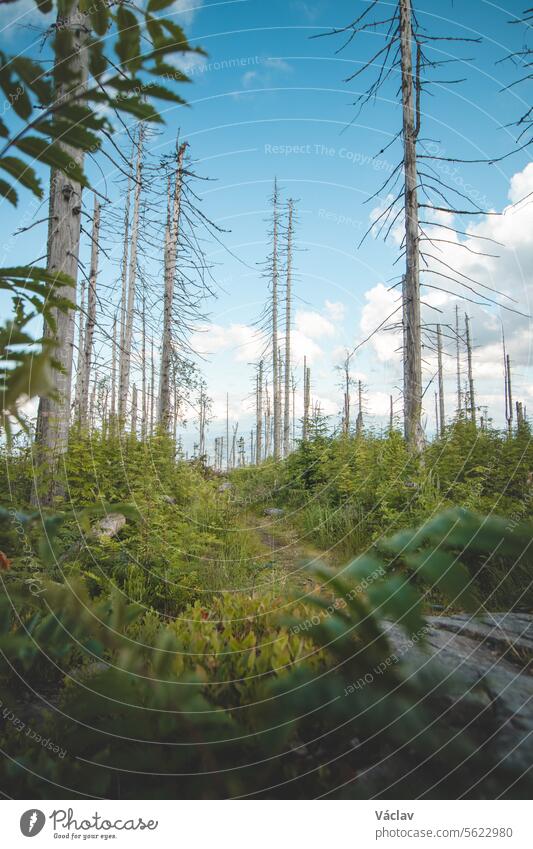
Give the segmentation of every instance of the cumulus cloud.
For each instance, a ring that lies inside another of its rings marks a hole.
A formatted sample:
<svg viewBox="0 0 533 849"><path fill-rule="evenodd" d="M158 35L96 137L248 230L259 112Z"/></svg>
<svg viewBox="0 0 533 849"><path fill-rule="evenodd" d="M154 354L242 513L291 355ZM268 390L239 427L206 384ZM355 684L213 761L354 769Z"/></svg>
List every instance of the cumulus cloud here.
<svg viewBox="0 0 533 849"><path fill-rule="evenodd" d="M341 302L332 302L326 299L325 304L325 312L328 318L329 318L334 322L339 322L343 320L345 313L345 305Z"/></svg>
<svg viewBox="0 0 533 849"><path fill-rule="evenodd" d="M320 339L334 336L336 332L334 324L327 318L319 312L308 310L306 311L298 310L295 317L295 324L296 330L312 339Z"/></svg>

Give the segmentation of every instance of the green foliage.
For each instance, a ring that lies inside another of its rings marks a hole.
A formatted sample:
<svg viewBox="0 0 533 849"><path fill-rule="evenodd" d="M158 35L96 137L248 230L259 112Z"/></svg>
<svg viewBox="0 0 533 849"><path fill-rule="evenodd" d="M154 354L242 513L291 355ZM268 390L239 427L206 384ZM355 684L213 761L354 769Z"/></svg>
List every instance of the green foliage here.
<svg viewBox="0 0 533 849"><path fill-rule="evenodd" d="M499 763L485 702L475 690L462 689L460 673L451 677L427 661L416 669L398 651L398 633L412 645L424 646L423 598L417 587L437 584L449 602L469 593L468 561L472 553L486 557L496 548L507 568L528 551L531 529L458 509L389 539L339 570L317 570L322 589L305 604L295 602L283 621L273 612L287 604L271 590L216 596L195 603L166 625L158 615L126 602L122 593L113 591L92 599L85 580L43 581L38 591L13 581L0 599L0 648L4 662L3 703L17 720L4 722L1 744L11 757L2 763L12 796L39 798L98 796L129 798L221 798L245 794L305 799L333 791L337 797L370 797L376 792L395 798L425 796L454 798L462 794L493 798L512 786L512 796L527 796L532 788L518 761ZM39 735L61 747L59 755L36 745L19 729L38 725ZM458 687L465 721L441 721ZM437 552L458 552L451 560L439 561ZM30 710L29 696L38 691L41 700ZM380 763L388 764L380 780Z"/></svg>

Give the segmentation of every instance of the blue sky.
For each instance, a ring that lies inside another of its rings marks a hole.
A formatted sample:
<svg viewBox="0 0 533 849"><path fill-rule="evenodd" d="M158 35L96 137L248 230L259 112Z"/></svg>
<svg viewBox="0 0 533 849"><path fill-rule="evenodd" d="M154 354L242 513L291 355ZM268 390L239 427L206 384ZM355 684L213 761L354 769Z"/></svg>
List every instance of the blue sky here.
<svg viewBox="0 0 533 849"><path fill-rule="evenodd" d="M268 252L268 200L276 176L284 199L297 199L295 269L297 370L304 352L311 361L314 394L328 413L334 414L342 404L335 365L341 362L343 347L354 348L385 316L395 296L386 289L401 273L394 233L388 246L371 236L357 247L369 224L371 212L383 204L384 196L365 204L399 160L397 146L372 159L396 134L401 120L394 80L358 117L352 105L366 78L343 82L383 44L380 34L368 33L337 54L340 38L310 38L330 27L345 25L364 8L365 2L307 0L235 0L213 3L184 0L169 9L194 44L204 47L209 56L187 65L193 84L181 87L191 108L170 107L165 113L167 128L158 141L161 152L172 150L178 128L190 144L199 172L215 180L200 189L206 214L230 232L223 238L231 253L214 244L206 247L220 283L218 298L209 302L209 322L195 340L207 354L203 367L214 402L213 414L220 417L228 390L232 414L245 432L250 425L248 394L254 372L250 363L259 350L251 329L268 294L259 267ZM456 87L437 82L423 98L423 136L442 156L483 158L506 153L514 144L514 129L505 126L525 110L526 87L501 91L518 73L510 63L497 64L509 51L523 45L523 29L506 23L522 10L523 3L462 2L420 0L415 4L419 19L430 34L482 38L482 43L434 42L432 56L460 61L433 73L435 79L466 78ZM473 275L472 254L453 245L446 248L463 273L510 293L527 314L532 256L529 240L532 214L527 203L504 219L474 218L453 222L463 230L506 241L497 259L476 258ZM441 166L440 174L484 208L499 210L533 189L529 156L524 152L495 165ZM355 358L352 371L363 380L368 418L379 426L391 392L399 402L400 373L394 336L389 333L372 340ZM499 420L502 381L499 374L499 311L467 304L473 323L480 399ZM516 395L533 405L533 387L529 367L529 321L502 312L516 367ZM0 11L5 49L12 52L34 41L37 33L19 26L25 21L40 23L35 11L14 25L14 15L33 8L24 0ZM4 244L4 261L41 256L45 233L39 229ZM3 232L9 234L29 215L26 197L17 211L1 206ZM456 300L426 289L428 302L442 310L442 322L449 320ZM427 394L427 428L433 428L433 387ZM109 162L99 161L108 185L114 177ZM449 413L453 408L453 369L449 366ZM117 272L104 264L100 276L110 281ZM434 365L428 351L425 379L431 380ZM212 422L211 436L221 433L221 421ZM380 3L385 14L391 4Z"/></svg>

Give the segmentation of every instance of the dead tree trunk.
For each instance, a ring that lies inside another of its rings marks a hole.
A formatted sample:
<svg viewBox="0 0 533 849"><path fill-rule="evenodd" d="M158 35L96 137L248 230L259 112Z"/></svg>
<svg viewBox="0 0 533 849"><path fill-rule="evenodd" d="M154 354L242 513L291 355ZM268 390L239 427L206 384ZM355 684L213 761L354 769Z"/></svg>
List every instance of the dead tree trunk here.
<svg viewBox="0 0 533 849"><path fill-rule="evenodd" d="M132 389L132 400L131 423L131 435L135 438L137 431L137 402L138 396L136 384L134 382Z"/></svg>
<svg viewBox="0 0 533 849"><path fill-rule="evenodd" d="M419 224L417 186L417 162L416 143L419 131L418 70L416 84L413 78L411 0L399 0L403 119L405 232L406 268L403 284L403 343L404 379L403 383L404 405L404 431L406 440L411 450L419 452L423 449L424 440L421 423L422 401L419 254ZM415 114L414 94L415 86L417 91L417 106Z"/></svg>
<svg viewBox="0 0 533 849"><path fill-rule="evenodd" d="M455 328L456 338L456 369L457 391L457 416L460 417L462 408L461 374L460 349L459 319L459 309L457 303L455 308L456 314L456 324Z"/></svg>
<svg viewBox="0 0 533 849"><path fill-rule="evenodd" d="M83 354L85 346L84 342L84 338L86 322L86 280L84 275L81 280L79 305L78 314L78 351L76 375L75 396L75 408L77 413L78 421L80 420L81 390L81 384L83 372Z"/></svg>
<svg viewBox="0 0 533 849"><path fill-rule="evenodd" d="M284 456L287 457L290 450L290 418L291 388L290 384L291 376L291 332L292 266L293 215L293 200L289 198L288 205L287 252L286 291L285 324L285 376L284 421L284 434L283 438L284 446Z"/></svg>
<svg viewBox="0 0 533 849"><path fill-rule="evenodd" d="M257 375L256 402L256 465L260 464L262 460L262 453L263 403L263 360L260 360Z"/></svg>
<svg viewBox="0 0 533 849"><path fill-rule="evenodd" d="M53 372L55 398L40 398L36 434L40 457L46 464L50 482L45 493L34 493L34 500L49 504L55 495L61 495L63 491L57 473L60 460L67 450L70 417L72 369L75 323L74 310L69 309L65 312L55 309L53 313L54 329L45 323L44 335L55 342L54 357L60 367ZM52 274L67 274L74 283L74 287L56 285L56 294L75 302L81 223L82 189L78 181L53 168L50 178L49 222L47 248L47 271ZM79 0L73 0L70 11L57 19L63 31L67 30L71 38L68 58L56 56L56 65L61 64L61 81L56 84L55 100L58 105L85 90L88 71L88 43L91 35L89 17L79 9ZM85 158L82 150L62 144L65 151L72 160L81 167Z"/></svg>
<svg viewBox="0 0 533 849"><path fill-rule="evenodd" d="M170 423L170 379L172 348L172 328L174 291L181 205L183 180L183 164L187 143L182 143L178 149L172 208L170 202L170 191L167 224L167 249L165 253L165 284L163 318L163 330L159 390L158 418L160 426L167 431Z"/></svg>
<svg viewBox="0 0 533 849"><path fill-rule="evenodd" d="M469 318L465 313L465 331L467 354L468 375L469 393L469 402L471 419L474 424L476 423L476 413L474 387L473 371L472 364L472 350Z"/></svg>
<svg viewBox="0 0 533 849"><path fill-rule="evenodd" d="M116 413L116 386L117 364L117 315L115 314L113 322L112 341L112 351L111 374L111 394L110 417L110 423L114 422Z"/></svg>
<svg viewBox="0 0 533 849"><path fill-rule="evenodd" d="M265 412L264 416L265 434L265 458L269 457L271 452L271 437L272 433L271 420L271 408L270 397L268 387L268 379L265 383Z"/></svg>
<svg viewBox="0 0 533 849"><path fill-rule="evenodd" d="M389 433L391 434L393 433L394 425L394 410L393 397L394 396L390 395L390 402L389 425Z"/></svg>
<svg viewBox="0 0 533 849"><path fill-rule="evenodd" d="M344 375L344 402L343 407L342 430L343 434L347 437L350 435L350 428L351 424L350 420L351 412L351 401L350 390L351 386L350 369L350 354L347 352L343 365Z"/></svg>
<svg viewBox="0 0 533 849"><path fill-rule="evenodd" d="M137 265L137 252L142 173L143 124L140 124L137 145L134 196L134 203L129 260L123 346L120 352L119 403L119 418L122 426L125 421L130 378L135 297Z"/></svg>
<svg viewBox="0 0 533 849"><path fill-rule="evenodd" d="M100 215L100 206L95 196L92 233L91 258L87 303L87 312L86 327L84 335L84 347L81 368L82 372L80 382L80 423L82 427L87 425L89 390L94 332L96 321L96 289L98 269Z"/></svg>
<svg viewBox="0 0 533 849"><path fill-rule="evenodd" d="M508 420L507 420L509 437L512 433L513 415L512 387L510 358L508 353L506 356L506 375Z"/></svg>
<svg viewBox="0 0 533 849"><path fill-rule="evenodd" d="M279 358L278 339L278 218L278 198L277 181L275 181L273 199L273 242L272 265L272 351L273 379L272 383L273 389L273 417L274 457L277 461L281 455L281 409L278 380L278 362Z"/></svg>
<svg viewBox="0 0 533 849"><path fill-rule="evenodd" d="M309 434L309 423L310 401L310 367L307 366L305 356L304 358L304 401L303 420L302 437L305 442L308 438Z"/></svg>
<svg viewBox="0 0 533 849"><path fill-rule="evenodd" d="M123 353L125 349L126 339L126 320L127 308L129 253L130 243L129 239L130 219L131 173L128 175L126 196L124 218L124 237L122 258L121 265L121 290L120 313L119 357L119 368L117 408L117 415L120 419L122 405L120 400L122 383Z"/></svg>
<svg viewBox="0 0 533 849"><path fill-rule="evenodd" d="M445 426L445 413L444 390L443 372L442 349L442 338L441 327L439 323L437 326L437 345L438 367L438 387L439 409L439 426L437 432L442 436L444 436Z"/></svg>
<svg viewBox="0 0 533 849"><path fill-rule="evenodd" d="M363 418L362 390L362 384L360 380L358 382L358 412L356 422L356 435L360 436L363 432L364 425Z"/></svg>
<svg viewBox="0 0 533 849"><path fill-rule="evenodd" d="M153 436L154 432L155 416L155 365L154 342L152 337L151 342L151 385L149 393L150 401L150 436Z"/></svg>

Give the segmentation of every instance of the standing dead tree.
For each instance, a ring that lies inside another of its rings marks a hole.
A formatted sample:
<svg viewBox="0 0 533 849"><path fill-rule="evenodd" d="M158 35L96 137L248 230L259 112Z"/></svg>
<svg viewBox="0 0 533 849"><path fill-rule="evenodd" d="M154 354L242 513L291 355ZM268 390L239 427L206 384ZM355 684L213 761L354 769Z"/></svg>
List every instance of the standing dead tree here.
<svg viewBox="0 0 533 849"><path fill-rule="evenodd" d="M284 425L283 434L284 456L287 457L290 452L291 444L291 318L292 296L292 277L293 259L292 255L293 245L293 219L294 201L289 198L288 205L286 276L285 319L285 337L284 390Z"/></svg>
<svg viewBox="0 0 533 849"><path fill-rule="evenodd" d="M50 484L45 492L39 493L39 500L48 504L55 496L63 493L57 472L60 460L67 450L70 417L72 368L75 324L74 309L52 309L54 328L45 323L44 335L54 341L54 357L59 367L53 374L55 397L40 397L36 436L40 457L48 466ZM47 270L52 274L65 274L77 282L80 237L81 229L82 187L74 178L56 169L51 169L47 251ZM87 84L90 34L89 18L80 8L79 0L74 0L67 14L58 19L64 38L68 38L70 45L66 56L58 53L54 71L56 85L54 98L57 106L75 96L79 99ZM75 165L82 168L84 159L83 150L71 147L61 141L61 147ZM76 291L69 286L56 286L56 294L71 302L76 300Z"/></svg>
<svg viewBox="0 0 533 849"><path fill-rule="evenodd" d="M442 333L440 323L437 326L437 353L438 375L438 405L439 411L437 433L440 433L441 437L444 436L445 430L445 408L444 387L443 364L442 353L443 355L442 342Z"/></svg>
<svg viewBox="0 0 533 849"><path fill-rule="evenodd" d="M121 338L119 372L119 394L118 415L122 427L124 423L127 409L132 352L132 344L137 268L137 254L139 234L139 218L142 184L142 165L144 129L142 122L139 126L136 144L136 159L133 214L127 278L127 292L122 308L124 322L121 321L121 331L124 330L124 334Z"/></svg>
<svg viewBox="0 0 533 849"><path fill-rule="evenodd" d="M165 251L164 274L165 283L163 317L163 331L161 355L158 413L159 426L166 431L170 425L171 410L170 375L171 368L173 311L177 253L179 237L179 229L183 179L183 165L187 142L181 144L177 152L176 170L174 180L174 189L171 203L170 179L169 182L167 223L165 233ZM200 449L200 456L205 452Z"/></svg>
<svg viewBox="0 0 533 849"><path fill-rule="evenodd" d="M258 367L256 379L256 440L255 438L256 465L260 464L262 460L262 448L263 442L262 438L263 430L263 360L261 359Z"/></svg>
<svg viewBox="0 0 533 849"><path fill-rule="evenodd" d="M473 374L472 349L470 330L470 321L468 315L465 313L465 335L467 354L468 375L469 397L470 416L474 425L476 422L476 417L475 394Z"/></svg>
<svg viewBox="0 0 533 849"><path fill-rule="evenodd" d="M279 358L278 335L278 293L279 273L278 262L279 212L279 201L277 181L275 179L272 200L272 240L271 273L272 303L271 311L272 329L271 343L272 347L272 365L273 377L272 381L273 391L273 445L274 459L278 460L281 455L281 402L279 388Z"/></svg>
<svg viewBox="0 0 533 849"><path fill-rule="evenodd" d="M360 62L356 71L347 78L347 83L368 72L374 73L369 86L356 98L355 105L360 109L377 98L389 84L401 92L402 124L390 142L377 155L381 154L397 143L401 143L401 157L380 188L368 201L384 196L384 207L372 221L362 240L371 232L386 239L401 225L403 232L400 256L405 259L405 271L401 279L402 293L404 432L406 440L412 450L419 453L424 441L422 425L422 377L421 286L450 292L450 284L460 291L467 290L466 301L476 297L476 302L488 305L496 303L491 293L506 297L495 290L451 267L443 257L439 243L450 242L449 232L466 235L451 224L443 224L436 219L439 212L454 216L488 214L453 183L447 183L445 170L438 165L453 159L435 154L421 135L422 111L421 106L422 96L432 81L431 72L455 61L439 49L439 42L479 42L480 39L429 35L419 23L410 0L397 0L388 6L384 16L379 15L383 5L376 0L370 0L358 17L346 26L324 34L346 36L340 50L350 45L355 38L366 34L379 35L382 39L379 48L368 60ZM461 80L437 80L442 87ZM456 244L467 251L473 249L458 239ZM423 218L421 210L428 210Z"/></svg>
<svg viewBox="0 0 533 849"><path fill-rule="evenodd" d="M98 267L100 220L100 205L95 195L94 201L93 224L91 240L91 257L87 301L87 313L83 344L78 369L80 373L79 378L80 391L79 406L79 420L82 427L87 426L89 398L89 388L93 350L93 340L96 321L97 291L96 291Z"/></svg>
<svg viewBox="0 0 533 849"><path fill-rule="evenodd" d="M360 436L363 432L364 427L363 412L362 384L361 379L358 382L358 412L356 422L356 435Z"/></svg>

